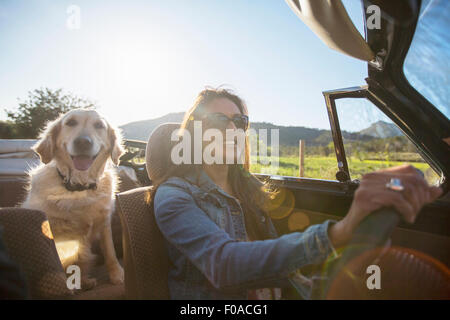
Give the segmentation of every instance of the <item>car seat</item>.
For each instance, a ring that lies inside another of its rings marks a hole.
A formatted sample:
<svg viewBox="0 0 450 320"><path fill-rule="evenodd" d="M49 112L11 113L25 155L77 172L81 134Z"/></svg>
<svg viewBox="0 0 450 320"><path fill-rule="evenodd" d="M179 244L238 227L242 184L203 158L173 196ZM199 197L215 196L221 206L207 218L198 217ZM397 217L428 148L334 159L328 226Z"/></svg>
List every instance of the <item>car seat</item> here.
<svg viewBox="0 0 450 320"><path fill-rule="evenodd" d="M147 186L117 194L117 206L122 225L122 236L125 279L125 293L127 299L169 299L169 293L167 281L168 268L169 264L163 237L156 223L150 195L153 186ZM172 132L180 127L180 123L165 123L157 127L150 135L146 150L146 166L149 177L153 184L158 183L173 163L170 158L170 151L176 142L170 140Z"/></svg>

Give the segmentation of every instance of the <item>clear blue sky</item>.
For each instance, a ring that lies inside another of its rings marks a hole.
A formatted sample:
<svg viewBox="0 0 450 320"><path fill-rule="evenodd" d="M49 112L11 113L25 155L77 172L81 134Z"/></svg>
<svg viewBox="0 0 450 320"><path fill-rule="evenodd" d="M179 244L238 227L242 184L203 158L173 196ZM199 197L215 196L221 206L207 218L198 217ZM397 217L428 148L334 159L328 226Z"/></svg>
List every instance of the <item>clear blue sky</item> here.
<svg viewBox="0 0 450 320"><path fill-rule="evenodd" d="M282 125L301 125L309 127L329 128L321 91L363 84L367 73L365 63L336 52L325 46L295 15L284 1L231 0L223 1L202 0L118 1L11 0L0 2L0 119L7 119L3 108L14 109L18 105L17 98L25 99L28 91L41 87L60 88L98 102L101 111L112 123L119 125L132 121L154 118L170 112L185 111L192 103L197 93L205 86L227 84L245 99L249 107L251 121L266 121ZM71 31L66 27L67 9L73 3L81 8L81 29ZM360 31L363 25L360 1L348 0L344 3Z"/></svg>

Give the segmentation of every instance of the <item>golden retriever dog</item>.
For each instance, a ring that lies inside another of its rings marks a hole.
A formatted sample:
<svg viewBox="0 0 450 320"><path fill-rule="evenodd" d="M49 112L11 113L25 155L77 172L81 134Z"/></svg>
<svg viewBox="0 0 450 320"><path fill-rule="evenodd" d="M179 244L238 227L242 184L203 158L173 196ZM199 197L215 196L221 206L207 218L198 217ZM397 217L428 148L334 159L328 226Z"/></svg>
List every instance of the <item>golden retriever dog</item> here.
<svg viewBox="0 0 450 320"><path fill-rule="evenodd" d="M124 278L123 270L117 259L114 248L110 221L114 205L116 186L116 174L112 164L118 165L119 158L123 152L120 133L94 110L86 109L75 109L62 115L57 119L49 123L42 134L41 138L33 148L40 156L42 164L30 172L30 182L28 195L21 207L41 210L47 214L51 230L56 243L69 240L74 240L78 242L78 255L76 263L81 269L81 289L88 289L96 286L96 279L89 278L89 270L95 256L91 252L91 245L94 240L99 238L102 251L109 274L110 281L115 284L122 283ZM61 259L64 267L73 263Z"/></svg>

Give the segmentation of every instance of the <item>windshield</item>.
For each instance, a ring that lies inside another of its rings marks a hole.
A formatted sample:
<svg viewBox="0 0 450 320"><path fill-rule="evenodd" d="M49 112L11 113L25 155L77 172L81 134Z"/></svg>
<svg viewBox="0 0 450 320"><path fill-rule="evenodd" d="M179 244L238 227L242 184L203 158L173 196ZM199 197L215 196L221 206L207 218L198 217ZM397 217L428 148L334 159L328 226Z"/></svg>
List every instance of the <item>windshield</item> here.
<svg viewBox="0 0 450 320"><path fill-rule="evenodd" d="M447 15L450 11L450 1L446 0L423 0L421 7L421 11L413 40L404 64L404 71L407 78L411 85L444 114L448 119L450 114L450 36L449 32L450 26L450 20Z"/></svg>

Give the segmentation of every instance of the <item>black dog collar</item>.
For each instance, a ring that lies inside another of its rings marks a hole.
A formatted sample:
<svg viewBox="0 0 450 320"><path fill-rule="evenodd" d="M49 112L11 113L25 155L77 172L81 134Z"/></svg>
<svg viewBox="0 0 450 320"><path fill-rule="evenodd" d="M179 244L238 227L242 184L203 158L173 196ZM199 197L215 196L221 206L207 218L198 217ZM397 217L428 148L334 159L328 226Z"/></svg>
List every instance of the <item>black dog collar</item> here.
<svg viewBox="0 0 450 320"><path fill-rule="evenodd" d="M74 184L70 183L70 180L68 179L57 169L58 174L61 178L63 180L63 184L67 190L72 192L75 191L93 190L97 189L97 185L96 183L92 183L86 186L78 183Z"/></svg>

